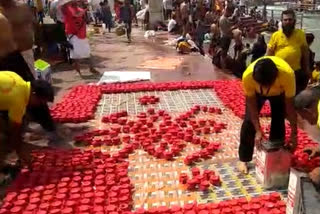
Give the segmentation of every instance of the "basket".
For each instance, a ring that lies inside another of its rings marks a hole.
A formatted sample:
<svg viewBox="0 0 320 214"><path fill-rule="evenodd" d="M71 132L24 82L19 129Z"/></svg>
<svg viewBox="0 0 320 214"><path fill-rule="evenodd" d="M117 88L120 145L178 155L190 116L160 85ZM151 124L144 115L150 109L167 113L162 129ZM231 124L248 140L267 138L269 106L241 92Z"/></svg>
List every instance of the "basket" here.
<svg viewBox="0 0 320 214"><path fill-rule="evenodd" d="M116 35L119 36L123 36L125 34L125 30L124 26L120 26L116 28L115 31Z"/></svg>

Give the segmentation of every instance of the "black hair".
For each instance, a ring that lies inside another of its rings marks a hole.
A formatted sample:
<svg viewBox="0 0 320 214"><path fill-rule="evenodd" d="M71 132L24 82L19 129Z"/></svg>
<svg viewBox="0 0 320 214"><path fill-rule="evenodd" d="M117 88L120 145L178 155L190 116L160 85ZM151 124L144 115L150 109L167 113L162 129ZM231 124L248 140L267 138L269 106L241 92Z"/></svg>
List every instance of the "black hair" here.
<svg viewBox="0 0 320 214"><path fill-rule="evenodd" d="M254 80L263 86L268 86L272 85L275 80L276 79L278 74L278 70L274 62L269 58L263 58L259 60L258 60L255 65L254 67L253 76Z"/></svg>
<svg viewBox="0 0 320 214"><path fill-rule="evenodd" d="M260 34L258 37L258 42L264 44L266 44L265 40L264 35Z"/></svg>
<svg viewBox="0 0 320 214"><path fill-rule="evenodd" d="M316 61L318 62L315 62L315 66L318 67L320 67L320 61Z"/></svg>
<svg viewBox="0 0 320 214"><path fill-rule="evenodd" d="M228 6L225 8L226 12L231 13L235 12L234 11L234 7L232 6Z"/></svg>
<svg viewBox="0 0 320 214"><path fill-rule="evenodd" d="M304 108L308 108L310 107L316 102L320 99L320 86L317 86L313 87L304 91L303 91L297 95L296 96L294 99L294 105L297 110L303 109ZM310 91L310 93L305 93L306 91Z"/></svg>
<svg viewBox="0 0 320 214"><path fill-rule="evenodd" d="M284 15L292 15L295 20L296 18L296 16L294 10L290 9L286 10L284 10L281 15L281 19L282 19Z"/></svg>
<svg viewBox="0 0 320 214"><path fill-rule="evenodd" d="M47 81L43 80L35 80L31 82L31 89L32 93L33 93L40 98L48 100L49 102L53 102L54 100L54 91L52 86Z"/></svg>
<svg viewBox="0 0 320 214"><path fill-rule="evenodd" d="M309 45L312 43L313 43L313 42L315 38L314 34L312 33L306 33L306 40Z"/></svg>

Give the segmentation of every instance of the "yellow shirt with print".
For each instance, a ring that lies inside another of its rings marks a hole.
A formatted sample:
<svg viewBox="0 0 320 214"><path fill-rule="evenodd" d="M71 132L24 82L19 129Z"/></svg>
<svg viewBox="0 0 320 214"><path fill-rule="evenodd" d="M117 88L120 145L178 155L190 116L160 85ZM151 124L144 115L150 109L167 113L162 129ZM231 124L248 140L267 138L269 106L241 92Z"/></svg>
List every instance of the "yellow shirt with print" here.
<svg viewBox="0 0 320 214"><path fill-rule="evenodd" d="M246 96L251 97L257 93L263 96L269 97L272 96L277 96L283 93L285 94L285 97L290 98L295 96L296 89L295 82L295 75L293 69L289 65L289 64L282 59L278 57L272 56L266 56L261 58L250 64L244 73L242 78L242 82L244 90ZM262 87L254 80L253 76L254 66L260 59L270 58L275 64L279 72L277 78L273 84L270 88Z"/></svg>
<svg viewBox="0 0 320 214"><path fill-rule="evenodd" d="M268 48L274 51L274 55L283 59L291 66L294 71L301 69L301 65L302 49L303 47L307 48L308 46L306 39L305 32L299 29L295 29L289 38L284 34L282 30L278 30L277 32L273 33L270 40L268 44Z"/></svg>
<svg viewBox="0 0 320 214"><path fill-rule="evenodd" d="M20 76L13 72L5 71L0 71L0 111L8 111L8 116L10 121L17 123L21 123L27 107L29 100L31 87L29 82L24 81Z"/></svg>

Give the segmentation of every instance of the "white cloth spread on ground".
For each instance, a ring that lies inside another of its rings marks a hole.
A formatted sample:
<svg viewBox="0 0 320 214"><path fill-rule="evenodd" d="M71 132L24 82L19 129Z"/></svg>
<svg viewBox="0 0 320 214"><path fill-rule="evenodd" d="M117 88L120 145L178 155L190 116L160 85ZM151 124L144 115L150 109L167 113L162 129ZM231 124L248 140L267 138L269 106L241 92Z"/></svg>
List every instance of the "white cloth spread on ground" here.
<svg viewBox="0 0 320 214"><path fill-rule="evenodd" d="M83 39L79 39L75 34L71 39L69 39L69 42L73 45L73 49L70 50L70 58L73 59L82 59L89 58L90 56L90 47L89 42L87 38ZM70 35L67 37L70 38L72 36Z"/></svg>
<svg viewBox="0 0 320 214"><path fill-rule="evenodd" d="M132 82L139 81L150 80L151 78L151 73L147 71L107 71L109 72L104 72L103 75L99 81L98 84L110 83L123 82Z"/></svg>

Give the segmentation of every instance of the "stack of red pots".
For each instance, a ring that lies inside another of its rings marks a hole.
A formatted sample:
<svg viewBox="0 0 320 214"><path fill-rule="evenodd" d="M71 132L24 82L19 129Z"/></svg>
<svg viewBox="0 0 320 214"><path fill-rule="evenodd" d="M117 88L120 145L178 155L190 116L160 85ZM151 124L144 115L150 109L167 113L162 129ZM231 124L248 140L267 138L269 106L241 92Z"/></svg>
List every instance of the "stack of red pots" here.
<svg viewBox="0 0 320 214"><path fill-rule="evenodd" d="M181 172L180 176L179 180L180 184L185 185L188 190L191 191L197 190L206 191L209 189L210 185L219 186L221 185L221 182L219 176L214 173L216 172L209 170L204 170L202 174L201 173L201 169L195 167L191 169L192 174L192 178L188 178L190 177L186 174Z"/></svg>
<svg viewBox="0 0 320 214"><path fill-rule="evenodd" d="M215 152L219 150L220 146L221 146L220 143L211 143L205 140L202 140L201 145L203 148L199 151L193 152L193 153L186 156L184 160L184 163L187 165L191 165L195 163L195 162L199 162L202 159L208 159L212 158L213 155L214 157ZM194 138L193 143L197 144L198 140L198 138Z"/></svg>
<svg viewBox="0 0 320 214"><path fill-rule="evenodd" d="M67 122L76 123L85 122L91 119L93 119L96 108L102 94L99 86L89 85L79 85L81 86L74 87L67 95L63 97L62 101L57 104L51 108L51 114L54 120L62 123Z"/></svg>
<svg viewBox="0 0 320 214"><path fill-rule="evenodd" d="M132 193L133 187L128 176L128 169L129 163L120 157L111 157L109 153L101 153L100 151L88 150L83 152L79 150L73 150L69 151L40 151L33 154L34 160L30 170L24 168L9 190L5 198L4 198L0 213L28 213L32 214L39 213L57 213L61 214L76 213L123 213L132 209Z"/></svg>
<svg viewBox="0 0 320 214"><path fill-rule="evenodd" d="M154 95L150 96L146 95L139 98L139 103L142 105L155 104L159 102L160 101L159 97L153 96Z"/></svg>

